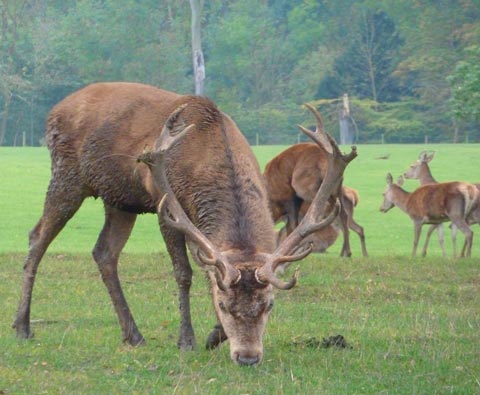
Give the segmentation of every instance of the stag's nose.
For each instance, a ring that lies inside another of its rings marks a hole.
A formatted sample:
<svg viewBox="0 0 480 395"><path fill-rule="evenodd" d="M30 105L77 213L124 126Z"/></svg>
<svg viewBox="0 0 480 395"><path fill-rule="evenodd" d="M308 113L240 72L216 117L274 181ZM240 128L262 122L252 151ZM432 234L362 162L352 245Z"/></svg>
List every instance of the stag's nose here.
<svg viewBox="0 0 480 395"><path fill-rule="evenodd" d="M258 356L246 356L238 355L237 360L238 363L243 366L252 365L256 364L260 362L260 357Z"/></svg>

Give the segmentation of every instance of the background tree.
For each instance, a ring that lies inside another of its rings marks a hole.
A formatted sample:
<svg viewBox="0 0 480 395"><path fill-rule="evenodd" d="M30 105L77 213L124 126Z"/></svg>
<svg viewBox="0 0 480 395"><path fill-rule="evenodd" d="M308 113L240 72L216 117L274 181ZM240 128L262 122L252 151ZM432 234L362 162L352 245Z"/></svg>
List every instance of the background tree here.
<svg viewBox="0 0 480 395"><path fill-rule="evenodd" d="M201 14L203 7L203 0L190 0L192 16L191 28L192 34L192 49L193 71L195 87L195 95L204 95L205 65L201 42Z"/></svg>
<svg viewBox="0 0 480 395"><path fill-rule="evenodd" d="M478 62L475 48L480 40L480 9L476 0L451 1L411 0L400 2L396 0L222 0L190 0L202 6L202 49L208 73L204 90L223 110L232 115L251 142L291 144L299 140L295 124L311 121L300 105L308 101L319 104L330 131L338 136L338 100L345 93L349 93L351 114L358 127L360 142L421 142L427 138L433 142L466 141L480 141L479 119L476 115L475 66ZM0 0L0 142L4 145L19 145L25 133L27 144L37 145L43 142L45 116L51 107L74 90L95 81L139 81L182 93L192 93L192 79L196 73L192 64L192 5L189 0L164 0L160 6L157 0Z"/></svg>
<svg viewBox="0 0 480 395"><path fill-rule="evenodd" d="M348 46L344 52L336 58L331 73L321 82L316 95L327 98L340 97L346 92L362 99L370 99L376 102L393 101L399 98L399 92L394 73L400 60L399 55L403 41L400 37L393 20L383 11L373 11L369 9L361 8L353 11L348 21L350 28L345 27L348 39Z"/></svg>
<svg viewBox="0 0 480 395"><path fill-rule="evenodd" d="M465 49L465 58L457 64L453 74L448 79L452 86L452 91L453 95L452 99L454 114L460 119L466 121L480 121L480 46L473 46Z"/></svg>

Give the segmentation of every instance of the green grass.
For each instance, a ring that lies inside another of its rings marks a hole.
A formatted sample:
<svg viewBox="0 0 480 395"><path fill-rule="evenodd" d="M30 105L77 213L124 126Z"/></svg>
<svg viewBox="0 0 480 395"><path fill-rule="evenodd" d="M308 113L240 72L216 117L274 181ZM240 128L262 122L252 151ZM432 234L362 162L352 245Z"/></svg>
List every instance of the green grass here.
<svg viewBox="0 0 480 395"><path fill-rule="evenodd" d="M301 268L299 285L290 291L276 291L276 302L264 336L265 360L256 368L239 368L230 361L227 344L212 352L203 349L204 341L215 320L208 289L202 272L195 266L192 313L199 347L195 352L183 353L175 347L179 320L176 283L153 215L141 216L121 258L120 273L126 296L140 329L148 341L146 346L134 349L121 344L121 333L110 300L90 254L103 221L102 203L89 199L52 245L39 269L32 305L34 339L26 341L17 340L11 326L19 298L23 259L27 250L27 235L40 216L49 176L49 160L47 150L38 148L14 149L0 147L0 167L2 174L0 189L0 304L3 313L0 322L0 394L360 394L480 394L480 306L480 246L474 237L473 259L442 259L437 241L433 239L427 259L410 259L413 230L410 220L397 208L384 215L378 212L388 170L396 177L405 170L423 146L359 146L359 156L347 170L345 184L358 189L361 200L355 214L357 221L364 226L371 258L361 259L358 238L352 233L353 259L339 259L341 240L331 247L328 254L311 256L298 264ZM431 167L437 179L480 181L480 147L475 145L439 145L427 147L438 151ZM342 334L352 347L347 349L314 347L322 337ZM285 147L254 147L262 166ZM416 187L416 181L406 181L407 190ZM389 160L374 159L389 152Z"/></svg>
<svg viewBox="0 0 480 395"><path fill-rule="evenodd" d="M424 147L419 145L363 145L358 147L359 156L346 169L345 184L358 190L360 194L360 202L355 211L355 218L365 229L368 250L372 256L408 255L411 250L413 238L413 226L408 216L396 208L385 214L380 213L379 208L382 201L382 194L386 185L385 177L387 172L391 172L395 179L404 172ZM2 181L0 185L0 211L4 214L0 230L0 252L25 252L27 248L27 235L38 220L42 212L43 203L50 176L50 165L48 151L44 148L0 148L0 167L2 175ZM79 211L50 246L49 252L91 252L103 224L103 206L101 200L87 199ZM472 144L468 145L430 145L425 148L437 150L435 159L431 163L431 169L437 179L446 181L457 180L480 182L480 146ZM133 233L124 251L128 253L154 253L165 248L158 229L157 220L154 215L140 215L137 220ZM271 158L287 147L281 146L261 146L254 148L262 169ZM435 234L432 238L429 255L442 256ZM357 256L361 253L358 237L352 232L351 237L353 254ZM336 244L330 248L330 254L337 255L340 250L342 241L340 237ZM405 189L412 190L418 186L417 180L406 180ZM448 229L445 234L447 252L451 255L451 246ZM473 256L480 256L480 243L474 243ZM375 158L390 153L389 160L379 160ZM461 233L458 238L459 244L464 243ZM423 236L427 233L424 227Z"/></svg>

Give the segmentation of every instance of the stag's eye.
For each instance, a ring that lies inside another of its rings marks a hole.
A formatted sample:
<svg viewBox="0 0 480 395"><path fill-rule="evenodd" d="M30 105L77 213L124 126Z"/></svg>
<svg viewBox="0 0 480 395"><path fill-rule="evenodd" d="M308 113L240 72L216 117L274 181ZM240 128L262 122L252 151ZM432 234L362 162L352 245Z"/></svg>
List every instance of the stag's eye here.
<svg viewBox="0 0 480 395"><path fill-rule="evenodd" d="M267 313L268 312L271 311L274 305L274 301L273 300L269 302L266 308Z"/></svg>
<svg viewBox="0 0 480 395"><path fill-rule="evenodd" d="M225 305L221 300L220 302L219 300L218 305L221 311L226 312L227 312L227 309Z"/></svg>

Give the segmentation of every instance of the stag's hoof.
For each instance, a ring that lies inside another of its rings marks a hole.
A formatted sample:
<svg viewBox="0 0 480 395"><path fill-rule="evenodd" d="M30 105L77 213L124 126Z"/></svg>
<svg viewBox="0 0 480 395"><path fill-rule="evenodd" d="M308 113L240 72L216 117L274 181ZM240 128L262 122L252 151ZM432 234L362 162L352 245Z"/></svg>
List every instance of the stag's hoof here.
<svg viewBox="0 0 480 395"><path fill-rule="evenodd" d="M146 342L143 336L139 333L132 335L124 338L124 343L126 343L134 347L141 346L145 344Z"/></svg>
<svg viewBox="0 0 480 395"><path fill-rule="evenodd" d="M178 348L183 351L193 351L196 347L196 343L195 338L191 338L189 339L179 339L177 343Z"/></svg>
<svg viewBox="0 0 480 395"><path fill-rule="evenodd" d="M222 326L217 324L207 338L206 345L206 349L209 350L213 349L217 347L224 341L228 338L224 331Z"/></svg>
<svg viewBox="0 0 480 395"><path fill-rule="evenodd" d="M30 331L30 329L29 325L19 324L18 322L14 322L12 326L12 328L16 329L16 334L17 338L24 339L30 339L34 337L34 333Z"/></svg>

